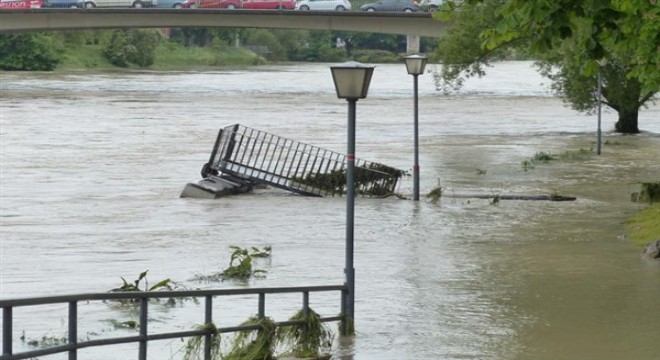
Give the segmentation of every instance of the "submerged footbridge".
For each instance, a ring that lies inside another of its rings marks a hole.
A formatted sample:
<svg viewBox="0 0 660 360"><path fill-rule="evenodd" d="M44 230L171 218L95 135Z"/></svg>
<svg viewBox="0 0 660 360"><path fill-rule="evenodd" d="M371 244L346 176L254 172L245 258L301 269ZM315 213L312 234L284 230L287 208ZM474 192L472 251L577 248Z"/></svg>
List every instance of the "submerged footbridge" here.
<svg viewBox="0 0 660 360"><path fill-rule="evenodd" d="M265 184L303 195L319 197L341 195L346 192L346 155L289 139L262 131L236 124L220 129L208 163L203 166L201 174L203 179L197 183L188 183L180 197L215 198L231 194L247 192L256 184ZM355 159L355 193L364 196L380 197L394 194L398 180L406 172L381 164Z"/></svg>
<svg viewBox="0 0 660 360"><path fill-rule="evenodd" d="M150 8L74 9L48 8L42 9L8 10L0 9L0 34L23 32L94 29L129 28L192 27L228 27L297 29L364 32L436 37L443 36L447 24L433 19L431 13L420 12L409 13L342 11L255 10L199 9L154 9Z"/></svg>

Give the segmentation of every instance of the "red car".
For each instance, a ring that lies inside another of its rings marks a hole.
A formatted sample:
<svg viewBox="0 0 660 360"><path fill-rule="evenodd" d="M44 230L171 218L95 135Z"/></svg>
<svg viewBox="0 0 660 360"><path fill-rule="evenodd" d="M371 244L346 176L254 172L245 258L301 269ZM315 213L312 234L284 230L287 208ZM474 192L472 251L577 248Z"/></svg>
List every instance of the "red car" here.
<svg viewBox="0 0 660 360"><path fill-rule="evenodd" d="M242 9L274 9L295 10L296 4L296 0L242 0Z"/></svg>
<svg viewBox="0 0 660 360"><path fill-rule="evenodd" d="M0 9L21 9L38 8L42 8L42 0L0 0Z"/></svg>

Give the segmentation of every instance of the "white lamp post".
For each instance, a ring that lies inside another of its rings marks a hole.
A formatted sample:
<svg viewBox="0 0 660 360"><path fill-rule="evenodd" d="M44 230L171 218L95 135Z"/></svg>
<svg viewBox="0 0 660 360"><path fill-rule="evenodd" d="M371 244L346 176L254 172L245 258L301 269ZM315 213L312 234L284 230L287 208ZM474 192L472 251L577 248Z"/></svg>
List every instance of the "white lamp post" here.
<svg viewBox="0 0 660 360"><path fill-rule="evenodd" d="M405 61L408 74L413 75L414 81L414 157L413 174L414 190L413 201L419 201L419 166L418 131L418 76L424 73L425 67L429 58L426 55L418 54L406 56Z"/></svg>
<svg viewBox="0 0 660 360"><path fill-rule="evenodd" d="M355 133L356 103L358 99L362 99L366 97L374 70L374 66L369 66L356 62L349 62L330 67L338 98L348 100L348 143L347 150L346 195L347 212L346 217L346 249L345 274L348 293L342 305L342 311L349 318L344 320L343 335L349 335L349 322L353 322L354 316L355 290L355 271L353 263L354 246L354 208L355 186Z"/></svg>

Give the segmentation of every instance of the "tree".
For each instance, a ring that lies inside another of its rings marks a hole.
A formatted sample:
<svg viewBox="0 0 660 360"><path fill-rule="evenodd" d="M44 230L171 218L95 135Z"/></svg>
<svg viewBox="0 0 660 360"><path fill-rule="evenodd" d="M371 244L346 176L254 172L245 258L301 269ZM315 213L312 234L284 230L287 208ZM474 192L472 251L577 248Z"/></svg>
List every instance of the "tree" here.
<svg viewBox="0 0 660 360"><path fill-rule="evenodd" d="M127 67L131 64L135 64L141 67L146 67L150 66L154 63L157 46L161 36L153 30L139 29L134 29L130 30L114 30L109 40L103 51L104 55L113 65L121 67Z"/></svg>
<svg viewBox="0 0 660 360"><path fill-rule="evenodd" d="M436 53L441 61L447 64L439 76L444 87L461 86L463 77L482 76L489 61L505 55L511 51L526 51L535 58L540 60L538 64L544 74L553 80L553 89L560 93L574 109L587 112L594 109L596 102L593 95L596 85L596 77L599 71L603 75L605 104L617 111L619 115L615 130L626 133L635 133L639 131L637 122L639 109L649 101L653 101L653 95L658 92L660 84L660 53L658 49L660 42L660 7L657 0L640 1L630 0L599 0L589 1L555 0L530 1L522 0L465 0L447 2L435 16L443 20L451 19L453 23L446 38L442 39ZM482 35L477 40L476 34Z"/></svg>
<svg viewBox="0 0 660 360"><path fill-rule="evenodd" d="M26 70L53 71L63 58L63 46L56 35L51 35L40 33L27 33L25 34L4 34L0 35L0 69L5 70Z"/></svg>

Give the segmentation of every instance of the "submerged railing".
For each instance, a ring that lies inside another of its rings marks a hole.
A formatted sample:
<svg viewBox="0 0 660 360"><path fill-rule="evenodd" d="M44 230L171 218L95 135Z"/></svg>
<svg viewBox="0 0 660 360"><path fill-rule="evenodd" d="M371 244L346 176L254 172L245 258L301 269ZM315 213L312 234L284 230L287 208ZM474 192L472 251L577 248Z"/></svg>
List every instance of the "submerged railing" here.
<svg viewBox="0 0 660 360"><path fill-rule="evenodd" d="M262 288L173 291L145 292L112 292L1 300L0 305L2 309L2 353L0 360L11 360L28 359L40 356L68 352L68 360L77 360L77 350L85 348L130 343L139 343L138 360L147 360L147 345L149 341L204 336L204 360L211 360L211 344L212 330L208 329L149 334L148 329L148 311L150 299L171 298L205 298L204 315L205 326L213 324L213 298L221 296L258 295L258 304L257 315L260 319L266 317L265 304L267 294L302 293L302 311L309 311L309 294L319 292L341 291L341 313L344 314L347 291L346 285L325 286ZM13 353L13 309L17 307L24 307L51 304L68 304L68 344L17 353ZM126 300L139 301L139 320L138 325L139 335L91 340L79 341L78 336L78 302L92 300ZM259 329L257 325L241 325L237 326L217 328L217 333L225 333ZM288 326L302 323L302 321L289 320L276 322L276 326ZM331 317L321 317L320 322L341 321L343 317L339 315Z"/></svg>
<svg viewBox="0 0 660 360"><path fill-rule="evenodd" d="M299 142L258 130L236 124L220 130L208 163L203 167L202 176L220 173L258 183L265 183L275 187L310 196L331 196L344 194L346 185L346 155ZM394 194L398 180L405 172L383 164L355 159L355 193L362 196L385 196Z"/></svg>

